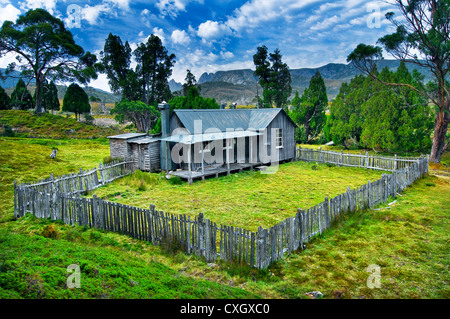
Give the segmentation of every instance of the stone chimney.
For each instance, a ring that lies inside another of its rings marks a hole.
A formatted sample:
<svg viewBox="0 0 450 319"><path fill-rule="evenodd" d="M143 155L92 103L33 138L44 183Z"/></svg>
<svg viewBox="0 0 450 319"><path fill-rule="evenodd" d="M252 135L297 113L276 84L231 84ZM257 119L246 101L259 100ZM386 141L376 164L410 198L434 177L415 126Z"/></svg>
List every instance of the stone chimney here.
<svg viewBox="0 0 450 319"><path fill-rule="evenodd" d="M157 105L161 114L161 138L165 138L171 136L170 129L170 105L165 102L161 102L163 103ZM170 148L169 143L165 141L161 141L160 157L160 161L161 169L167 172L171 169L172 163L170 155Z"/></svg>

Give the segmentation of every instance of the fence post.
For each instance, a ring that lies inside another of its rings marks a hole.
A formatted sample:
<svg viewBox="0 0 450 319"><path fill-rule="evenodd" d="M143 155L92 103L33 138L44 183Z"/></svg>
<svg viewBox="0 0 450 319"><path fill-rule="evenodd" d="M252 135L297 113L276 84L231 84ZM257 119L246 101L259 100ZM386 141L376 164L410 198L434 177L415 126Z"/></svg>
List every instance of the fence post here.
<svg viewBox="0 0 450 319"><path fill-rule="evenodd" d="M14 218L17 219L18 219L18 201L17 186L17 182L18 181L14 180Z"/></svg>
<svg viewBox="0 0 450 319"><path fill-rule="evenodd" d="M365 162L366 160L365 164L367 170L369 166L369 155L367 151L366 150L365 157Z"/></svg>
<svg viewBox="0 0 450 319"><path fill-rule="evenodd" d="M329 201L328 197L325 197L324 204L325 222L325 228L329 228L330 227L330 223L329 206Z"/></svg>
<svg viewBox="0 0 450 319"><path fill-rule="evenodd" d="M98 199L96 194L94 194L92 200L92 215L93 225L95 229L101 228L99 226L100 222L98 204Z"/></svg>
<svg viewBox="0 0 450 319"><path fill-rule="evenodd" d="M201 256L203 255L204 243L204 224L203 217L204 219L203 213L199 213L198 220L198 248L199 256Z"/></svg>

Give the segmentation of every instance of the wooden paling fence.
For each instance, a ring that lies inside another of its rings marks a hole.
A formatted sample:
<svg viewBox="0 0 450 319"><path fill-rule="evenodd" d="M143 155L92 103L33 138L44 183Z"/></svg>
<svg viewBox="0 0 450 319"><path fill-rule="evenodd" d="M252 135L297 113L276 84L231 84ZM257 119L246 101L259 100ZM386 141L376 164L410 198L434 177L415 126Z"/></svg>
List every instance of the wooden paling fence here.
<svg viewBox="0 0 450 319"><path fill-rule="evenodd" d="M95 189L134 172L135 162L124 162L114 161L114 162L104 165L100 163L98 168L94 168L90 170L84 171L80 168L79 173L70 174L56 177L56 178L51 174L49 178L37 181L37 182L21 184L19 187L39 192L53 193L57 191L67 194L85 193Z"/></svg>
<svg viewBox="0 0 450 319"><path fill-rule="evenodd" d="M144 209L107 201L99 198L95 195L91 198L80 197L80 193L93 189L133 171L133 163L119 163L93 170L102 177L98 180L88 172L81 172L75 176L69 176L41 181L35 184L27 184L15 185L15 216L20 217L28 213L40 218L49 218L53 220L61 220L68 225L82 225L88 227L122 233L141 240L145 240L157 245L171 244L187 253L205 257L209 263L218 259L237 262L261 269L266 268L272 263L301 248L315 236L322 233L343 214L353 211L370 208L387 201L389 196L394 197L417 179L428 173L428 158L424 157L407 160L401 159L401 164L392 164L400 159L358 157L348 154L297 149L297 160L309 160L370 168L374 165L386 165L377 169L390 170L384 167L403 167L392 170L392 174L382 174L381 179L366 184L357 189L348 188L346 192L333 198L327 198L322 202L305 210L298 209L295 215L267 229L260 227L254 232L241 228L217 224L205 218L201 213L193 218L184 214L178 215L156 210L154 204L148 209Z"/></svg>
<svg viewBox="0 0 450 319"><path fill-rule="evenodd" d="M296 150L296 160L321 162L343 166L359 167L363 168L388 171L392 171L407 167L413 162L418 160L420 158L406 157L388 157L369 155L367 151L365 154L351 154L342 152L324 151L320 148L317 150L298 147Z"/></svg>

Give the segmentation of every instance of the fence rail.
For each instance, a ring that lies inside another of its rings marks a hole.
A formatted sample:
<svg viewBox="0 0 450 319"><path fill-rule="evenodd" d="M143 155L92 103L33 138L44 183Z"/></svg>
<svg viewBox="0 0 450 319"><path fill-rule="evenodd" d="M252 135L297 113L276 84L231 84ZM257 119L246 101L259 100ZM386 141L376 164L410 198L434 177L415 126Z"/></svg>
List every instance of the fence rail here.
<svg viewBox="0 0 450 319"><path fill-rule="evenodd" d="M91 198L80 197L80 193L93 189L132 172L134 168L133 162L117 163L77 174L44 180L34 184L15 185L15 216L20 217L30 213L39 218L49 218L53 220L61 220L68 225L78 225L122 233L141 240L149 241L156 245L168 243L182 249L187 253L205 257L208 262L213 262L219 258L226 261L234 261L261 269L280 259L299 248L303 249L305 243L331 226L332 222L348 212L368 208L386 202L389 196L394 197L417 179L428 173L428 158L423 157L411 159L388 158L301 149L297 149L297 160L314 161L375 169L391 170L391 174L382 174L381 179L366 184L357 189L348 188L346 192L322 202L305 210L298 209L296 214L267 229L261 227L255 232L231 226L219 225L205 218L201 213L193 218L184 214L178 215L156 210L153 204L149 210L107 201L99 198L95 195Z"/></svg>

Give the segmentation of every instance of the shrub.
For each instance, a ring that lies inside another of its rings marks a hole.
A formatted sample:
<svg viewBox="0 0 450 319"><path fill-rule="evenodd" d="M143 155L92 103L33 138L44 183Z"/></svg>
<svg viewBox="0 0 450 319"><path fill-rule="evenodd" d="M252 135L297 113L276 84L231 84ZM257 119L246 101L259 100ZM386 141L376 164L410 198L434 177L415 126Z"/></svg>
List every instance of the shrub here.
<svg viewBox="0 0 450 319"><path fill-rule="evenodd" d="M111 156L107 156L103 158L103 164L108 164L113 162L114 160Z"/></svg>
<svg viewBox="0 0 450 319"><path fill-rule="evenodd" d="M60 232L56 229L55 228L53 224L45 226L41 234L44 237L54 239L59 239L60 235Z"/></svg>
<svg viewBox="0 0 450 319"><path fill-rule="evenodd" d="M171 176L171 177L172 178L168 179L168 182L172 185L181 185L183 182L181 178L182 177L176 176Z"/></svg>
<svg viewBox="0 0 450 319"><path fill-rule="evenodd" d="M10 126L9 125L5 125L4 127L3 136L8 137L14 137L14 132Z"/></svg>

